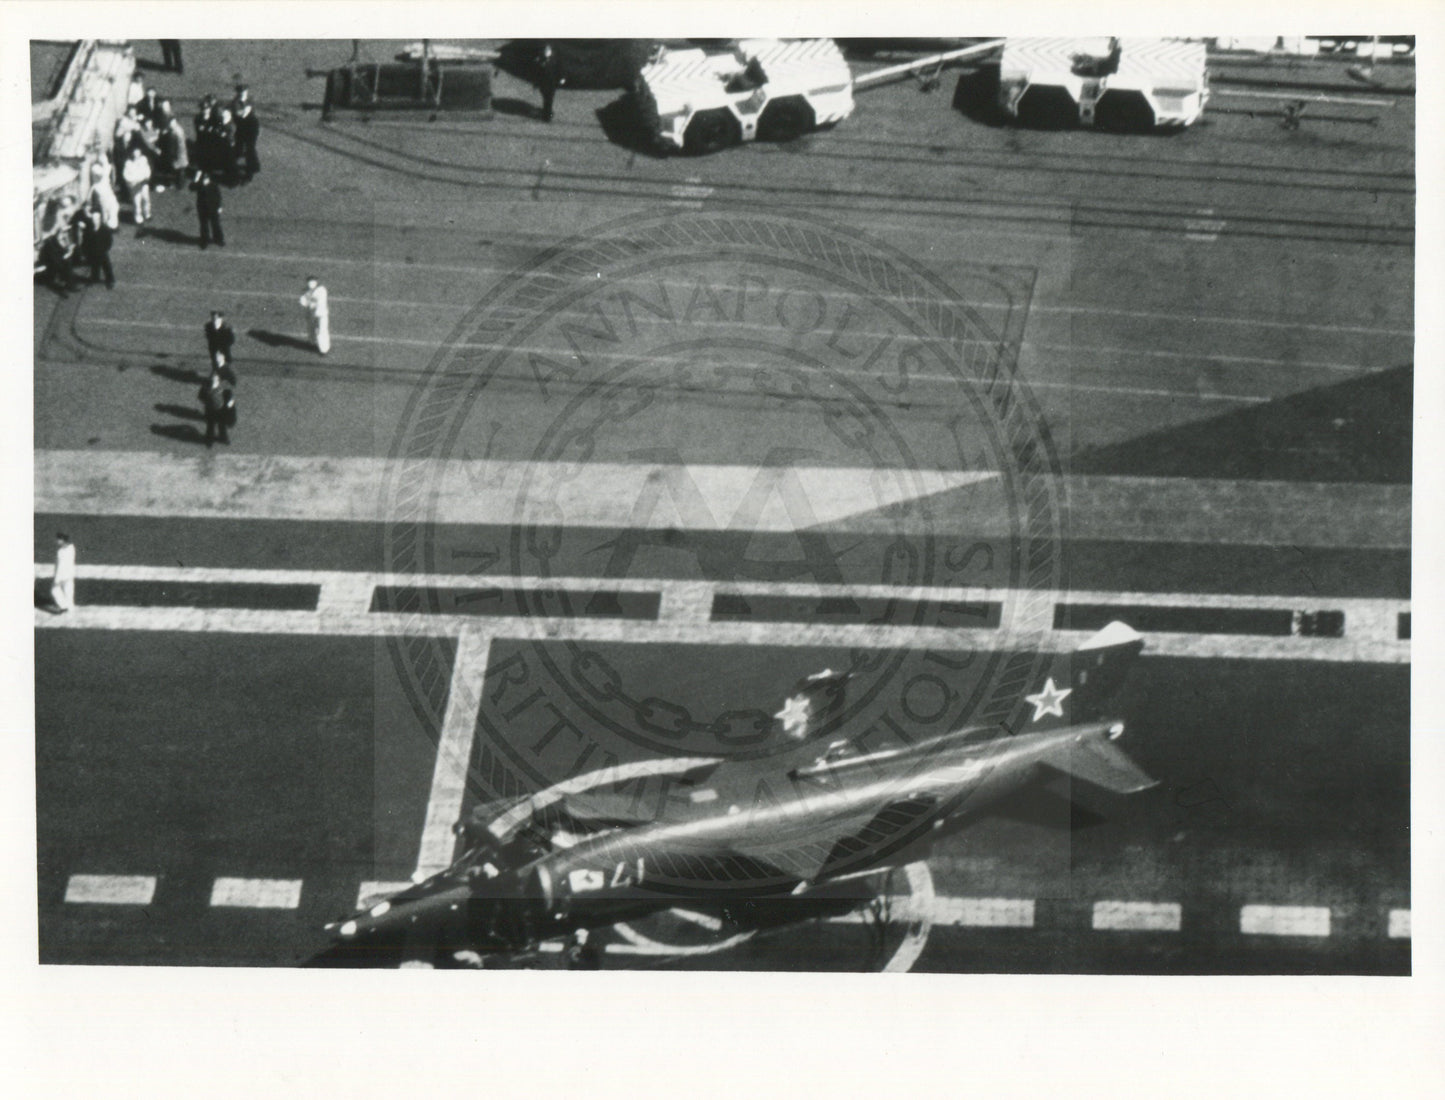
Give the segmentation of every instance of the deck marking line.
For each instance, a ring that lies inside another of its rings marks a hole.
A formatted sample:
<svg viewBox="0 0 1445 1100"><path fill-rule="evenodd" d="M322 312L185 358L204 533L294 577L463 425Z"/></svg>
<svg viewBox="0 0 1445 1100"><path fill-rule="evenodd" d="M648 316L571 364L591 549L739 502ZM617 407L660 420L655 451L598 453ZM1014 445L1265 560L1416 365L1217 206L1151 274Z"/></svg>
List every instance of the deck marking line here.
<svg viewBox="0 0 1445 1100"><path fill-rule="evenodd" d="M1388 916L1388 938L1395 939L1411 939L1411 909L1390 909Z"/></svg>
<svg viewBox="0 0 1445 1100"><path fill-rule="evenodd" d="M87 904L149 905L153 899L157 883L155 876L74 874L68 879L65 899L66 903Z"/></svg>
<svg viewBox="0 0 1445 1100"><path fill-rule="evenodd" d="M1066 630L1015 635L1003 630L885 625L844 625L821 623L725 621L711 622L537 618L490 616L486 625L491 636L532 641L862 648L867 649L934 649L948 651L996 651L1023 644L1047 652L1068 652L1089 639L1094 631ZM61 616L36 608L32 622L36 629L134 631L379 637L458 637L477 629L476 616L391 614L323 615L318 613L186 608L91 607L82 605ZM1153 633L1148 640L1150 656L1409 664L1410 642L1319 638Z"/></svg>
<svg viewBox="0 0 1445 1100"><path fill-rule="evenodd" d="M934 925L981 927L1010 927L1033 928L1035 921L1035 903L1034 899L951 897L935 898L933 917Z"/></svg>
<svg viewBox="0 0 1445 1100"><path fill-rule="evenodd" d="M1176 932L1180 930L1182 913L1181 906L1176 903L1110 901L1102 901L1094 903L1092 915L1092 927L1096 930L1135 931L1165 931Z"/></svg>
<svg viewBox="0 0 1445 1100"><path fill-rule="evenodd" d="M1323 937L1329 936L1331 931L1331 913L1328 907L1254 905L1244 905L1240 912L1240 929L1244 934Z"/></svg>
<svg viewBox="0 0 1445 1100"><path fill-rule="evenodd" d="M256 568L162 566L88 563L77 566L78 578L189 584L221 583L291 585L315 585L325 591L350 589L351 596L332 600L339 612L370 608L371 589L404 581L406 587L457 589L485 587L502 583L521 590L571 590L657 594L664 605L671 602L681 610L661 617L682 621L707 621L708 616L693 613L697 607L706 607L714 595L724 595L826 599L836 597L871 598L947 603L1005 603L1038 593L1000 587L827 583L806 581L696 581L665 578L507 575L492 577L469 574L407 574L404 578L383 572ZM1267 610L1284 612L1338 610L1347 614L1347 636L1366 624L1371 636L1397 641L1395 617L1410 612L1411 600L1393 598L1064 589L1051 598L1065 604ZM54 563L37 562L32 566L36 580L50 577Z"/></svg>
<svg viewBox="0 0 1445 1100"><path fill-rule="evenodd" d="M386 512L384 488L395 464L384 458L244 455L196 456L155 452L46 450L35 452L35 511L61 514L386 523L399 518ZM1062 478L1074 540L1094 539L1407 550L1411 544L1410 486L1075 475ZM873 467L797 467L787 473L812 506L818 531L966 533L972 538L1010 535L1014 520L995 471L927 469L881 480ZM430 523L465 525L551 523L554 512L532 514L518 504L528 477L555 478L560 493L549 505L567 515L569 527L636 528L635 508L647 484L673 476L676 468L663 464L590 463L577 467L535 462L479 459L418 463L412 473L435 487ZM656 508L642 529L725 529L766 469L750 465L689 464L684 467L711 513L684 521L668 509ZM784 508L766 509L748 533L795 533L796 526ZM931 506L899 516L900 505L927 498Z"/></svg>
<svg viewBox="0 0 1445 1100"><path fill-rule="evenodd" d="M214 907L294 909L298 907L303 884L302 880L237 878L221 877L214 881L209 904Z"/></svg>
<svg viewBox="0 0 1445 1100"><path fill-rule="evenodd" d="M453 827L461 816L477 721L480 712L492 633L468 628L459 637L437 751L415 876L423 879L443 870L453 862L456 840Z"/></svg>

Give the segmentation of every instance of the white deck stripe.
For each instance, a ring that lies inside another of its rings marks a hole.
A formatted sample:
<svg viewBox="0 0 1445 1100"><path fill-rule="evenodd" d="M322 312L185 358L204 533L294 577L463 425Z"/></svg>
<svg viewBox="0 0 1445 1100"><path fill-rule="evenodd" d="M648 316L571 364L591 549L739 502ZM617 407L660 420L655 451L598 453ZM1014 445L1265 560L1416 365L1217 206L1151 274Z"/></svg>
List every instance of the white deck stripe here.
<svg viewBox="0 0 1445 1100"><path fill-rule="evenodd" d="M1245 934L1318 937L1328 937L1331 931L1331 915L1329 907L1246 905L1240 910L1240 931Z"/></svg>
<svg viewBox="0 0 1445 1100"><path fill-rule="evenodd" d="M298 907L303 884L301 880L231 878L224 877L215 879L209 904L213 907L224 907L294 909Z"/></svg>
<svg viewBox="0 0 1445 1100"><path fill-rule="evenodd" d="M1029 591L984 586L826 584L816 582L714 582L645 577L622 578L575 576L538 577L512 574L395 574L363 571L80 564L76 575L80 578L177 583L319 585L325 601L339 611L364 612L370 606L373 589L378 586L437 587L443 589L513 588L526 591L564 589L588 592L656 593L661 597L665 612L660 617L688 620L707 618L693 609L710 606L714 594L825 599L837 597L894 599L924 602L1007 603L1039 594ZM1347 616L1376 615L1390 617L1410 611L1412 601L1403 599L1066 589L1050 597L1056 602L1072 604L1293 611L1343 610ZM51 576L53 563L34 563L36 579ZM674 615L665 615L666 604L680 607ZM326 601L327 589L336 593Z"/></svg>
<svg viewBox="0 0 1445 1100"><path fill-rule="evenodd" d="M456 841L453 828L461 816L476 725L482 700L492 634L472 628L462 632L458 639L441 734L437 751L415 876L418 880L437 873L453 863Z"/></svg>
<svg viewBox="0 0 1445 1100"><path fill-rule="evenodd" d="M1411 939L1411 909L1391 909L1388 916L1388 937L1392 939Z"/></svg>
<svg viewBox="0 0 1445 1100"><path fill-rule="evenodd" d="M825 585L781 582L717 583L636 578L612 579L434 575L400 578L378 573L88 565L77 569L81 579L317 584L324 595L317 612L286 612L170 607L80 607L61 618L36 610L34 620L37 627L387 636L404 635L445 636L480 630L507 637L564 637L570 640L826 645L831 644L884 648L919 646L950 649L998 649L1011 643L1008 632L964 627L709 620L714 594L817 598L845 596L961 603L997 602L1008 608L1039 595L1010 589ZM1150 632L1149 649L1154 655L1409 663L1412 643L1397 638L1398 615L1410 612L1410 601L1206 594L1080 591L1053 595L1053 602L1120 606L1271 610L1289 613L1337 609L1346 615L1343 639ZM430 615L369 612L373 586L387 584L470 588L494 585L530 590L561 587L585 591L656 592L660 595L659 621L505 616ZM1054 631L1041 638L1031 635L1024 644L1063 647L1089 636L1090 631ZM36 563L36 578L49 577L52 566Z"/></svg>
<svg viewBox="0 0 1445 1100"><path fill-rule="evenodd" d="M494 636L518 640L819 647L988 651L1020 645L1057 653L1072 650L1090 637L1092 631L1053 631L1018 637L1004 631L954 628L773 622L694 622L525 618L500 616L487 618L486 628ZM339 614L183 608L79 607L60 617L37 608L32 623L38 629L89 629L118 631L207 632L264 635L382 637L405 636L447 637L478 629L476 617L455 615ZM1410 663L1409 641L1173 634L1158 633L1149 635L1149 653L1154 656L1374 663Z"/></svg>
<svg viewBox="0 0 1445 1100"><path fill-rule="evenodd" d="M1176 932L1180 930L1182 913L1181 906L1176 903L1111 901L1096 902L1093 908L1092 927L1096 930L1141 931L1165 931Z"/></svg>
<svg viewBox="0 0 1445 1100"><path fill-rule="evenodd" d="M749 532L794 533L804 518L788 514L783 490L809 504L808 526L841 532L966 534L973 538L1012 535L1015 521L995 472L918 469L887 477L868 467L795 467L784 470L746 465L558 464L524 461L454 460L411 464L406 471L426 493L427 523L513 525L564 516L568 527L713 530L745 525ZM380 522L416 518L394 512L387 488L400 465L376 457L260 456L186 456L153 452L39 451L35 453L35 511L83 515ZM1068 504L1070 538L1120 540L1396 549L1410 548L1410 486L1121 477L1067 476L1058 485ZM758 516L739 517L742 501L761 491L771 500ZM930 508L912 508L900 519L897 505L929 497ZM638 512L643 499L655 499L658 506ZM957 502L940 496L957 490Z"/></svg>
<svg viewBox="0 0 1445 1100"><path fill-rule="evenodd" d="M589 463L585 465L476 460L411 464L411 475L436 491L427 498L427 522L465 524L553 523L559 513L570 527L637 527L637 506L648 484L677 482L679 491L695 493L701 505L680 517L672 506L657 506L639 525L644 529L727 529L749 493L786 479L804 494L816 525L841 524L851 517L980 483L990 483L986 493L994 498L997 475L990 471L919 470L882 478L874 468L798 467L785 470L747 465L699 465L682 468L655 464ZM42 452L35 454L36 510L94 515L184 516L194 518L382 521L395 518L382 511L390 475L401 468L389 460L366 457L255 456L179 456L150 452ZM777 506L749 521L749 531L791 533L797 529L795 518ZM540 504L518 503L530 492Z"/></svg>
<svg viewBox="0 0 1445 1100"><path fill-rule="evenodd" d="M149 905L153 899L158 879L152 876L102 875L75 874L68 879L65 897L67 903L92 904Z"/></svg>
<svg viewBox="0 0 1445 1100"><path fill-rule="evenodd" d="M949 897L937 897L934 902L932 915L934 925L981 927L1014 927L1033 928L1035 920L1035 903L1033 899Z"/></svg>

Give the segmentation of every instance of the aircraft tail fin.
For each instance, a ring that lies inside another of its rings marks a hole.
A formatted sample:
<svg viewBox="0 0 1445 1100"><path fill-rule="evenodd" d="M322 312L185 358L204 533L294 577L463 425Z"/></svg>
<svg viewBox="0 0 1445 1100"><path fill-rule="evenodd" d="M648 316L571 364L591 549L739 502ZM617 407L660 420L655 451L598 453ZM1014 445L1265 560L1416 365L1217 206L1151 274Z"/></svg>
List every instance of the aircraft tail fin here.
<svg viewBox="0 0 1445 1100"><path fill-rule="evenodd" d="M1115 621L1104 627L1072 652L1057 655L1047 670L1045 679L1035 693L1024 696L1027 706L1022 713L1017 732L1031 733L1085 722L1101 717L1104 707L1120 687L1129 669L1143 647L1144 637L1123 622Z"/></svg>

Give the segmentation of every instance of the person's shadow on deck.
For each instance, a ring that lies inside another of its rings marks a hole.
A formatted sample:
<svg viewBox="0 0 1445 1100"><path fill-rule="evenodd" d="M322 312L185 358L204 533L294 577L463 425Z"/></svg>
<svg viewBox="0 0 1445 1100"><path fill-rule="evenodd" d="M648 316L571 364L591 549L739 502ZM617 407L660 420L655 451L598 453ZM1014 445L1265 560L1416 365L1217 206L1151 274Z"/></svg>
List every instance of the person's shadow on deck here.
<svg viewBox="0 0 1445 1100"><path fill-rule="evenodd" d="M307 351L316 351L315 346L310 340L259 329L249 329L246 335L270 347L287 347Z"/></svg>

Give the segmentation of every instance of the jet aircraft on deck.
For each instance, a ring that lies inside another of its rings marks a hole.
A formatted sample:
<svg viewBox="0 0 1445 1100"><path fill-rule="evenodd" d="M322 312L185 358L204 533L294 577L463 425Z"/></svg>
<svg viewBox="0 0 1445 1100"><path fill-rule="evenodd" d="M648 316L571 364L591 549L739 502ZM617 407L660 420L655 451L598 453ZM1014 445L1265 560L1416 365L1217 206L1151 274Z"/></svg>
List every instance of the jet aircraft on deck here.
<svg viewBox="0 0 1445 1100"><path fill-rule="evenodd" d="M1115 744L1125 726L1103 710L1144 644L1140 634L1115 621L1071 653L1057 655L1026 702L1019 729L974 724L919 742L866 752L846 736L840 721L849 675L827 670L801 680L775 713L780 750L765 756L734 760L705 756L642 760L579 776L507 804L479 807L459 828L461 855L449 869L328 927L341 951L385 942L435 945L437 949L513 956L532 951L538 943L677 907L713 912L731 927L810 915L807 901L843 881L861 879L919 859L939 836L969 825L1026 784L1058 772L1118 794L1131 794L1155 785Z"/></svg>

